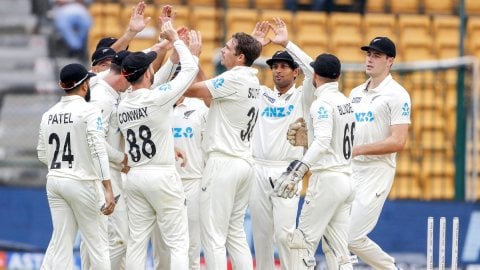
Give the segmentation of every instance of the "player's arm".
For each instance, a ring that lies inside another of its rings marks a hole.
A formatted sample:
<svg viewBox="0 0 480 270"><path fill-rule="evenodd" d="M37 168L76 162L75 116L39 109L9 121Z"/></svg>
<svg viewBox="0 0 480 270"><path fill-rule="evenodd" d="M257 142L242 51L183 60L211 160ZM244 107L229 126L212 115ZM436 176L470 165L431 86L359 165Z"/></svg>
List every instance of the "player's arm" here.
<svg viewBox="0 0 480 270"><path fill-rule="evenodd" d="M146 5L144 1L140 1L135 7L132 7L132 11L130 19L129 24L126 31L115 43L109 46L117 52L121 51L126 49L135 36L145 28L151 18L149 17L145 18L145 13Z"/></svg>
<svg viewBox="0 0 480 270"><path fill-rule="evenodd" d="M187 89L191 85L197 74L198 70L198 66L193 56L183 41L178 39L178 36L175 30L174 31L172 27L170 22L164 25L164 30L166 35L170 35L169 39L173 40L174 47L177 51L179 55L182 67L180 71L176 77L171 81L167 83L163 84L153 90L159 90L161 93L161 100L160 98L161 105L173 105Z"/></svg>
<svg viewBox="0 0 480 270"><path fill-rule="evenodd" d="M395 125L390 125L390 131L391 135L384 140L369 144L354 146L353 151L353 157L361 155L381 155L393 153L401 151L404 147L406 143L408 136L408 132L409 124L399 124Z"/></svg>
<svg viewBox="0 0 480 270"><path fill-rule="evenodd" d="M113 112L111 106L114 106L111 104L109 102L103 99L91 98L93 99L89 102L99 109L102 113L102 124L105 135L108 133L111 116ZM124 160L125 154L121 151L112 146L105 140L105 145L107 152L108 157L110 161L116 164L121 164ZM92 91L96 91L93 88Z"/></svg>
<svg viewBox="0 0 480 270"><path fill-rule="evenodd" d="M317 162L321 157L321 155L327 153L331 143L333 131L333 108L328 104L324 102L318 100L313 103L310 109L310 118L312 119L313 129L313 140L301 161L307 164L311 165ZM318 114L321 109L323 112L322 114Z"/></svg>
<svg viewBox="0 0 480 270"><path fill-rule="evenodd" d="M196 97L208 102L208 105L207 102L204 103L208 106L209 105L212 98L211 92L210 91L205 81L203 81L192 84L184 94L185 96L190 97Z"/></svg>
<svg viewBox="0 0 480 270"><path fill-rule="evenodd" d="M43 119L40 125L39 132L37 147L37 156L39 160L40 161L46 165L48 165L48 161L46 155L46 151L44 137L44 132L43 123L44 123ZM43 118L45 117L45 115L42 117Z"/></svg>
<svg viewBox="0 0 480 270"><path fill-rule="evenodd" d="M105 134L102 125L102 119L100 111L95 109L87 113L86 117L87 127L87 140L95 171L101 181L104 188L105 196L105 207L102 211L103 214L108 215L113 212L115 205L114 197L111 184L108 162L108 157L105 145Z"/></svg>

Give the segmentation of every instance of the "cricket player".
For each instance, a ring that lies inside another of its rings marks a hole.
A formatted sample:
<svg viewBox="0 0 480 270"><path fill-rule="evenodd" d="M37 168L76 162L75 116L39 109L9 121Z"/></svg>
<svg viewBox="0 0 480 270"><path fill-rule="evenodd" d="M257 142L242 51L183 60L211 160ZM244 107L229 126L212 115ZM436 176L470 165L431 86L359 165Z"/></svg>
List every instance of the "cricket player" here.
<svg viewBox="0 0 480 270"><path fill-rule="evenodd" d="M201 239L206 261L206 269L227 269L226 250L228 250L234 269L248 270L253 268L252 258L244 230L244 221L254 174L251 141L254 129L259 113L257 105L260 91L260 86L257 76L258 71L251 66L261 53L262 44L250 35L240 32L233 35L221 50L221 64L228 70L212 79L193 84L186 93L186 96L197 97L207 100L211 100L206 130L205 143L207 162L202 178L200 196L201 222Z"/></svg>
<svg viewBox="0 0 480 270"><path fill-rule="evenodd" d="M349 249L363 261L376 269L397 269L394 258L390 256L368 237L378 221L382 209L393 183L395 172L395 164L396 153L403 149L407 141L411 112L411 101L408 92L397 82L393 79L390 73L396 54L395 44L388 37L375 37L368 46L361 47L366 53L365 72L370 78L364 83L353 89L350 96L355 114L355 145L353 149L353 178L356 184L356 196L352 209L352 221L349 234Z"/></svg>
<svg viewBox="0 0 480 270"><path fill-rule="evenodd" d="M48 166L46 189L52 217L53 229L52 237L46 252L41 269L73 269L72 251L76 234L79 229L83 237L90 260L92 269L111 270L110 264L107 235L107 216L113 212L115 205L108 167L108 158L105 146L105 135L102 124L102 116L100 110L87 102L90 97L89 78L95 74L89 73L81 64L69 64L62 68L60 75L60 86L66 93L59 102L47 111L42 117L37 148L39 160Z"/></svg>
<svg viewBox="0 0 480 270"><path fill-rule="evenodd" d="M341 64L336 56L329 54L320 54L314 62L308 63L309 57L293 43L288 41L288 34L285 23L281 19L275 18L275 36L271 41L285 47L302 68L305 74L313 74L313 82L315 99L310 107L307 122L309 129L313 131L308 149L301 159L293 161L282 175L276 182L275 190L278 195L284 198L294 197L298 189L297 183L301 180L309 168L312 172L304 203L297 228L288 236L287 243L290 248L292 259L288 269L313 269L316 263L314 256L320 240L327 260L328 269L353 269L347 246L351 204L353 200L354 195L350 164L352 154L354 127L354 117L351 102L338 90L338 81L341 71Z"/></svg>
<svg viewBox="0 0 480 270"><path fill-rule="evenodd" d="M198 71L198 67L189 50L173 28L171 22L167 22L162 27L162 37L171 42L178 53L182 64L182 69L175 79L156 88L149 89L153 82L154 72L151 64L158 55L154 52L145 53L141 52L132 53L123 60L122 67L122 74L131 83L133 91L127 95L119 104L117 114L120 129L124 137L130 170L127 176L124 192L126 196L128 213L130 235L128 241L126 257L126 270L145 269L147 248L151 233L154 226L159 226L163 240L170 250L170 269L188 269L188 223L183 186L175 167L174 148L171 121L171 114L175 103L193 81ZM192 34L189 42L195 42Z"/></svg>
<svg viewBox="0 0 480 270"><path fill-rule="evenodd" d="M112 269L125 269L125 259L127 242L129 233L128 228L128 218L121 174L121 170L126 170L128 160L124 145L124 140L118 127L117 112L117 108L120 101L120 94L124 92L130 87L130 83L121 75L121 65L124 58L131 53L127 51L121 51L115 54L111 63L108 75L97 83L91 90L91 99L90 103L99 108L102 112L103 126L106 136L106 145L109 158L109 165L113 192L116 196L120 195L117 202L115 212L109 216L108 230L110 254L110 258Z"/></svg>

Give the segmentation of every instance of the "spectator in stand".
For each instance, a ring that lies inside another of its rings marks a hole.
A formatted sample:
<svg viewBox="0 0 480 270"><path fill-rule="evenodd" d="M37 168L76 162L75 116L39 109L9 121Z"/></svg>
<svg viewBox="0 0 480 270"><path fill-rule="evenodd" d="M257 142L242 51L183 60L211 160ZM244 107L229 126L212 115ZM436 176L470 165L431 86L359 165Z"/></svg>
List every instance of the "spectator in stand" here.
<svg viewBox="0 0 480 270"><path fill-rule="evenodd" d="M52 12L55 28L68 47L68 55L72 57L77 57L83 59L87 56L87 44L88 34L92 25L92 18L86 6L85 0L53 0Z"/></svg>

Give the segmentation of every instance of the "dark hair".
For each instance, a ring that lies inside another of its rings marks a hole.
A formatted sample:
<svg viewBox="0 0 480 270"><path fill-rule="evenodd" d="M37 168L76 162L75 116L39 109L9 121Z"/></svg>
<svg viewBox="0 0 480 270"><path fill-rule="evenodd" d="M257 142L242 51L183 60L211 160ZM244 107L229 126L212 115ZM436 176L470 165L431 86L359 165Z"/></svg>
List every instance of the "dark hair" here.
<svg viewBox="0 0 480 270"><path fill-rule="evenodd" d="M245 66L251 66L255 60L259 57L262 49L262 46L260 42L250 35L243 32L238 32L232 35L232 36L236 41L237 44L235 49L236 55L244 54L245 58Z"/></svg>

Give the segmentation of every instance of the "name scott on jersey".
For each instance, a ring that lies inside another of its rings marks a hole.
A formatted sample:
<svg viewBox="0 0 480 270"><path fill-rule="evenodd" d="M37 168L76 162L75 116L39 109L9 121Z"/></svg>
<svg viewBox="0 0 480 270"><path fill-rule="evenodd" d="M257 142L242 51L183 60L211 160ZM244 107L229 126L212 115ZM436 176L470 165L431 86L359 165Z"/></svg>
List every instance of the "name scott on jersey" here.
<svg viewBox="0 0 480 270"><path fill-rule="evenodd" d="M132 121L138 120L142 118L148 117L147 108L148 107L143 107L141 108L140 108L124 112L118 114L118 118L120 123L121 124Z"/></svg>
<svg viewBox="0 0 480 270"><path fill-rule="evenodd" d="M71 119L71 113L59 113L57 114L50 114L48 118L48 124L66 124L73 123L73 121Z"/></svg>

